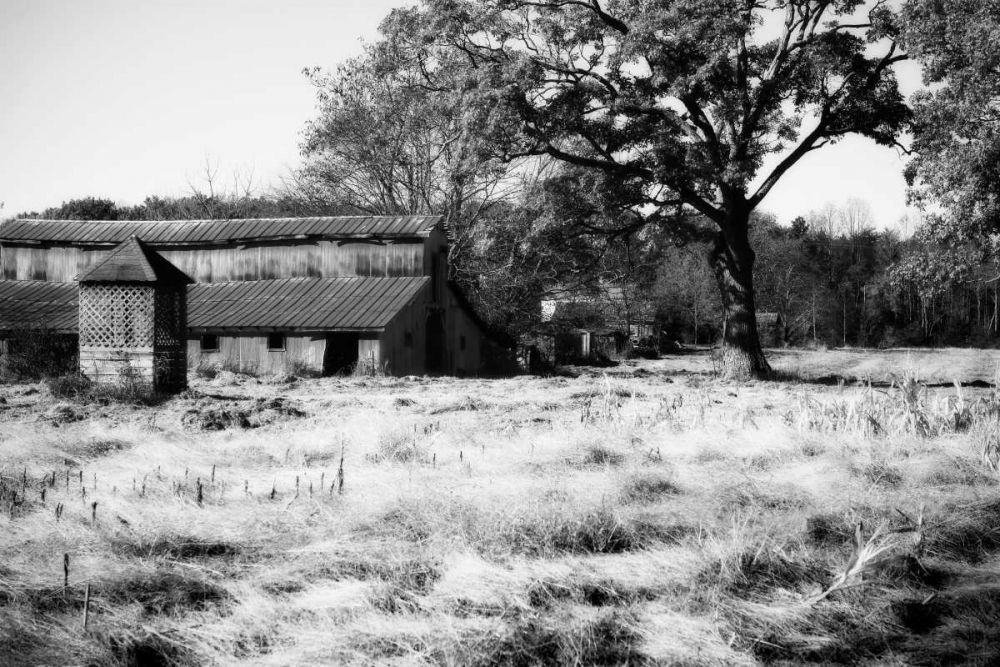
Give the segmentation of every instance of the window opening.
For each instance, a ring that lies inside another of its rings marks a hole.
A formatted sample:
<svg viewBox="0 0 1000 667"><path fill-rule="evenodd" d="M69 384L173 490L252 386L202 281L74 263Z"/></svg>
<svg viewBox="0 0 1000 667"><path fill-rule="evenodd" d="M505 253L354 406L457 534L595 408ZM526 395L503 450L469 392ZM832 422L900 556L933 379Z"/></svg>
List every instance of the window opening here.
<svg viewBox="0 0 1000 667"><path fill-rule="evenodd" d="M270 333L268 336L268 351L285 351L285 334L281 333Z"/></svg>

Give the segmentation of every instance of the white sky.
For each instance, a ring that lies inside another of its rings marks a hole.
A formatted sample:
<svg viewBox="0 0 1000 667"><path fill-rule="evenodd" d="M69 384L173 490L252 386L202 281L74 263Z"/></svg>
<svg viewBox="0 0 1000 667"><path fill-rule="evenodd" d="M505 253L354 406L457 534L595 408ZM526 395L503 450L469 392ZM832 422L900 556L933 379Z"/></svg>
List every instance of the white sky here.
<svg viewBox="0 0 1000 667"><path fill-rule="evenodd" d="M374 40L378 23L400 0L87 0L0 0L0 189L0 218L31 210L40 210L82 196L107 197L125 205L139 203L148 195L181 195L204 183L205 161L219 166L219 178L231 180L232 172L252 173L263 187L278 180L298 163L298 145L303 124L316 114L315 92L301 72L307 66L331 67L360 51L360 39ZM775 212L783 224L829 201L839 203L854 196L872 204L879 227L892 226L906 211L899 153L859 138L850 138L807 156L769 195L762 208ZM917 79L914 68L906 78L908 90Z"/></svg>

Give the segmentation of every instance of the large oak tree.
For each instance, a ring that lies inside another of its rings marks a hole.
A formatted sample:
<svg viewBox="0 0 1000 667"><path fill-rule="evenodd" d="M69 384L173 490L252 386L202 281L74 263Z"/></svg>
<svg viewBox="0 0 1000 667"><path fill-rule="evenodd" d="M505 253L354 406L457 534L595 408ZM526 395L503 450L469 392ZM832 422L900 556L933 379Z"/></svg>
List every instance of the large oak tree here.
<svg viewBox="0 0 1000 667"><path fill-rule="evenodd" d="M715 229L710 261L722 298L724 313L723 355L726 374L735 377L759 376L770 371L757 335L753 281L755 254L749 239L751 215L785 173L810 152L853 132L890 146L909 122L910 112L898 90L892 64L906 57L898 47L898 16L884 1L864 3L860 0L425 0L419 9L394 11L391 22L408 27L399 36L418 57L427 85L433 87L438 63L454 65L456 53L465 65L461 83L468 121L508 158L542 154L600 173L619 205L641 215L644 224L670 226L687 222L693 210L711 222Z"/></svg>
<svg viewBox="0 0 1000 667"><path fill-rule="evenodd" d="M904 36L908 52L922 63L925 83L930 86L914 95L914 129L913 148L916 156L907 167L912 199L927 208L928 234L950 243L972 241L1000 248L1000 3L996 0L908 0L904 5Z"/></svg>

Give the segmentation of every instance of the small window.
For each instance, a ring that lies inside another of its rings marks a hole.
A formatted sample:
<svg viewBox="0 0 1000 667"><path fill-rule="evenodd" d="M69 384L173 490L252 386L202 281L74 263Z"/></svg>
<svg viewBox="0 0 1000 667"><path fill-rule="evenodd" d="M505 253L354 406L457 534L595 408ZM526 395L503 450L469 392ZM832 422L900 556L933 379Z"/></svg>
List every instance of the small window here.
<svg viewBox="0 0 1000 667"><path fill-rule="evenodd" d="M219 350L219 344L218 335L214 334L206 334L201 336L200 341L200 350L203 352L215 352Z"/></svg>
<svg viewBox="0 0 1000 667"><path fill-rule="evenodd" d="M285 351L285 334L281 333L270 333L268 336L268 351Z"/></svg>
<svg viewBox="0 0 1000 667"><path fill-rule="evenodd" d="M466 337L464 336L460 336L459 343L459 345L460 351L464 351L466 348Z"/></svg>
<svg viewBox="0 0 1000 667"><path fill-rule="evenodd" d="M412 347L413 343L413 336L412 332L408 331L404 331L403 339L403 343L405 347Z"/></svg>

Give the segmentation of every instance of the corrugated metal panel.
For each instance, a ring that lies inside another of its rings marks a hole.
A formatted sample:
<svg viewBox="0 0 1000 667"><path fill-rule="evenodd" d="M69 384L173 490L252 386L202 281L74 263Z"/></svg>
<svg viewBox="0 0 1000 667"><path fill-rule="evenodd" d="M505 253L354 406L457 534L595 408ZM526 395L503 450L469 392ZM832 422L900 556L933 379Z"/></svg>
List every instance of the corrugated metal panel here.
<svg viewBox="0 0 1000 667"><path fill-rule="evenodd" d="M387 326L399 311L411 303L431 281L427 277L379 278L292 279L189 285L188 290L188 326L194 328L271 328L293 330L378 330ZM40 281L0 281L0 330L41 327L66 332L77 331L77 284Z"/></svg>
<svg viewBox="0 0 1000 667"><path fill-rule="evenodd" d="M249 328L258 327L298 330L383 329L401 309L413 301L430 281L427 277L381 278L358 278L292 279L235 283L197 284L188 288L188 326L194 328Z"/></svg>
<svg viewBox="0 0 1000 667"><path fill-rule="evenodd" d="M209 243L233 243L292 237L327 238L343 238L370 236L398 238L405 237L423 238L442 221L440 216L371 216L367 217L334 217L164 221L97 221L29 220L10 220L0 224L0 241L15 242L42 242L86 245L117 244L134 234L150 245L193 245Z"/></svg>
<svg viewBox="0 0 1000 667"><path fill-rule="evenodd" d="M0 332L28 328L44 328L66 333L76 332L78 317L77 313L78 293L77 285L73 283L57 283L41 281L0 281Z"/></svg>

